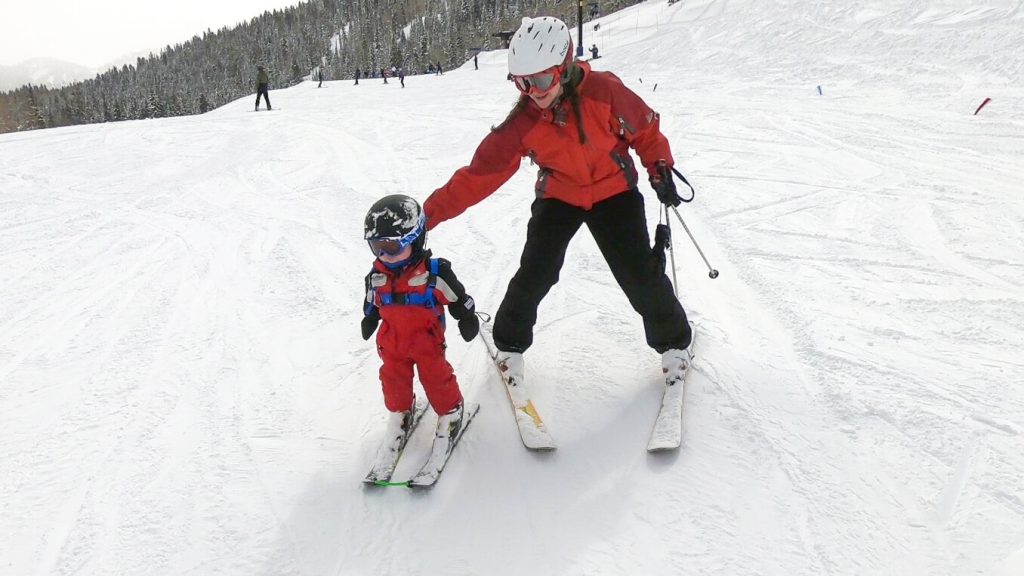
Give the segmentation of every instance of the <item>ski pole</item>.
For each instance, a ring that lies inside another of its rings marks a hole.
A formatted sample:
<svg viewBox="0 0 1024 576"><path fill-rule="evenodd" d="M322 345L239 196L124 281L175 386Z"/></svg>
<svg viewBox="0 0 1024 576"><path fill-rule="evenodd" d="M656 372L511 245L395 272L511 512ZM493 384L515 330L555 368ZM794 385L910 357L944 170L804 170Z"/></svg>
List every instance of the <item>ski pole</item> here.
<svg viewBox="0 0 1024 576"><path fill-rule="evenodd" d="M671 206L672 212L674 212L705 264L709 270L709 277L713 279L717 278L719 274L717 270L713 268L675 206ZM695 190L682 173L681 173L673 166L671 170L691 191L691 196L688 198L679 198L682 202L687 203L691 202L695 197ZM668 212L669 205L666 205L666 213ZM670 218L666 215L666 222ZM671 178L670 173L666 177ZM674 254L673 256L673 267L674 265Z"/></svg>
<svg viewBox="0 0 1024 576"><path fill-rule="evenodd" d="M688 227L676 208L673 205L672 210L678 219L701 257L709 270L709 277L713 279L717 278L719 274L717 270L713 268Z"/></svg>

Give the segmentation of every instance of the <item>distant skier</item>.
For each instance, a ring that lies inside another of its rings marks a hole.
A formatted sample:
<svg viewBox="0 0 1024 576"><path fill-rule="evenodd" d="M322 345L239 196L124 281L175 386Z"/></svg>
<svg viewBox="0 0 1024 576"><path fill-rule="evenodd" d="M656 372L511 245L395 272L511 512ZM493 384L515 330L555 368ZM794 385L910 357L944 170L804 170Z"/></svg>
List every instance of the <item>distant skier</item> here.
<svg viewBox="0 0 1024 576"><path fill-rule="evenodd" d="M361 75L361 71L358 67L355 71L355 85L358 85Z"/></svg>
<svg viewBox="0 0 1024 576"><path fill-rule="evenodd" d="M521 97L503 122L492 129L477 148L469 165L456 171L446 184L434 191L424 204L429 229L457 216L496 191L518 171L523 157L529 156L540 169L519 268L512 278L494 320L493 337L498 353L496 360L508 370L509 380L526 383L523 353L532 345L539 304L559 278L568 245L580 227L586 224L614 277L643 322L647 344L660 354L666 385L682 379L690 366L692 333L684 311L651 245L637 171L629 151L631 147L638 155L660 202L673 208L682 202L672 180L673 159L668 140L660 131L658 114L611 72L592 71L588 63L574 61L571 35L565 23L553 17L527 18L509 43L508 68Z"/></svg>
<svg viewBox="0 0 1024 576"><path fill-rule="evenodd" d="M257 96L255 110L258 112L261 95L264 99L266 104L267 110L273 110L269 101L268 85L269 87L269 77L265 70L264 66L260 65L257 69L258 70L257 79Z"/></svg>
<svg viewBox="0 0 1024 576"><path fill-rule="evenodd" d="M365 278L364 316L361 325L363 339L367 341L382 321L376 340L377 350L382 362L379 373L386 408L390 412L385 439L403 439L410 430L414 408L413 371L414 365L431 406L438 415L438 433L456 439L463 417L463 399L453 369L445 357L445 305L457 321L460 334L467 342L476 337L479 327L474 302L452 271L449 260L432 258L431 252L425 249L426 221L420 205L410 196L397 194L384 197L372 205L365 218L364 236L375 258L372 271Z"/></svg>
<svg viewBox="0 0 1024 576"><path fill-rule="evenodd" d="M403 88L405 87L404 83L405 73L403 68L399 68L398 71L398 75L401 85L402 89Z"/></svg>
<svg viewBox="0 0 1024 576"><path fill-rule="evenodd" d="M599 58L598 52L600 51L598 49L595 43L590 47L589 51L591 52L592 56L591 60L595 60Z"/></svg>
<svg viewBox="0 0 1024 576"><path fill-rule="evenodd" d="M388 84L388 73L386 68L382 67L380 70L381 75L383 79L383 84Z"/></svg>
<svg viewBox="0 0 1024 576"><path fill-rule="evenodd" d="M476 54L474 54L473 62L474 64L474 70L478 70L478 55Z"/></svg>
<svg viewBox="0 0 1024 576"><path fill-rule="evenodd" d="M318 81L319 79L318 88L322 87L323 78L323 74L322 69L318 69L317 73Z"/></svg>

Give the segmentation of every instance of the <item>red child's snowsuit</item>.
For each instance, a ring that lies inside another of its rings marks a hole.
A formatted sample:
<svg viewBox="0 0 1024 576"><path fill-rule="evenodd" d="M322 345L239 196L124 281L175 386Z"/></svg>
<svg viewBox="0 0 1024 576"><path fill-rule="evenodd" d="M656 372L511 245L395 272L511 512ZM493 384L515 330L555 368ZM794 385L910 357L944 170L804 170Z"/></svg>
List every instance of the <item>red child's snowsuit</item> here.
<svg viewBox="0 0 1024 576"><path fill-rule="evenodd" d="M379 373L387 410L394 412L410 410L413 405L413 367L416 366L422 386L432 407L437 414L446 414L462 403L462 397L453 369L445 357L445 304L456 319L475 313L473 302L452 272L449 261L442 259L431 260L428 250L421 261L397 271L390 270L379 260L375 261L373 270L366 278L367 293L364 313L369 319L378 314L383 321L376 338L377 349L382 362Z"/></svg>

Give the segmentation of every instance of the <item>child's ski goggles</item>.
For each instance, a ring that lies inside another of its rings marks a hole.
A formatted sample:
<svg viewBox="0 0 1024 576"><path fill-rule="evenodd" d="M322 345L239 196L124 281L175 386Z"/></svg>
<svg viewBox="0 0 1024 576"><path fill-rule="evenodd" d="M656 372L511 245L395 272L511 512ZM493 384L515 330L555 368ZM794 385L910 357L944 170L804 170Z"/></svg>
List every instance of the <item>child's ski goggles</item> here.
<svg viewBox="0 0 1024 576"><path fill-rule="evenodd" d="M404 243L401 238L381 238L377 239L369 239L368 243L372 253L377 257L384 255L396 255L411 243Z"/></svg>
<svg viewBox="0 0 1024 576"><path fill-rule="evenodd" d="M513 76L513 80L519 90L523 93L528 95L535 94L543 94L553 89L553 88L561 77L562 73L562 69L559 65L540 72L533 74L521 76Z"/></svg>

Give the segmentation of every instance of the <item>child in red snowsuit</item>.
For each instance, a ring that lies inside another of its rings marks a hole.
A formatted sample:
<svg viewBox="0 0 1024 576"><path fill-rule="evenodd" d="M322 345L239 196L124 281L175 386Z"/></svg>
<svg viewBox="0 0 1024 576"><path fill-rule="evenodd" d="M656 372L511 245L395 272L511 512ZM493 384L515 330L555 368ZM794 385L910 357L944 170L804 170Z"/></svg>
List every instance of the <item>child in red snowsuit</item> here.
<svg viewBox="0 0 1024 576"><path fill-rule="evenodd" d="M390 195L376 202L366 216L365 236L376 259L365 281L366 293L361 335L367 341L382 321L376 339L377 349L382 362L379 372L386 408L405 424L414 406L413 371L415 365L422 386L433 409L439 416L452 415L447 420L461 420L463 400L453 369L445 357L445 305L457 321L461 335L468 342L480 331L473 301L453 272L447 259L433 258L431 252L424 249L426 233L425 217L418 203L406 195Z"/></svg>

